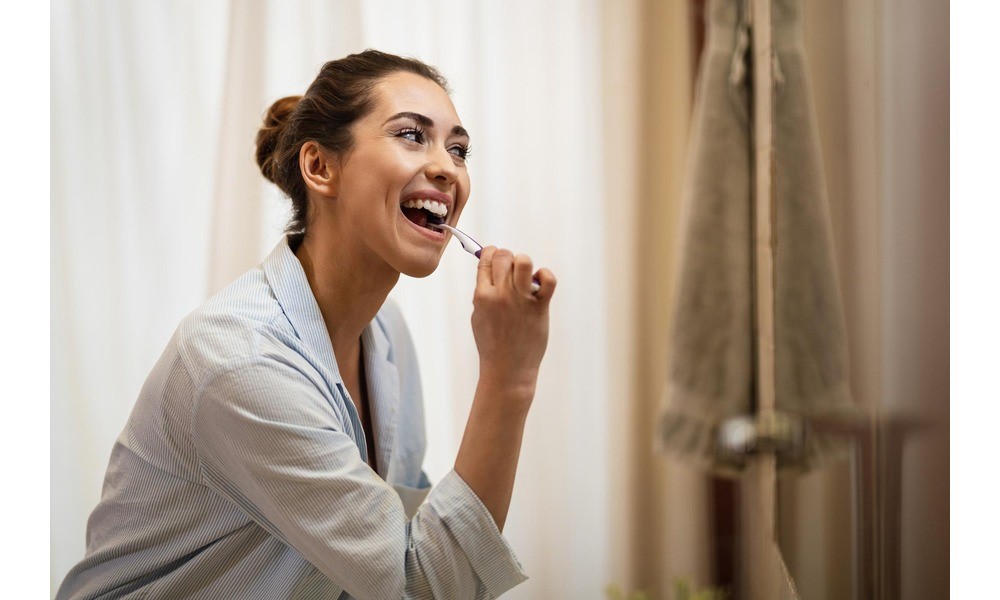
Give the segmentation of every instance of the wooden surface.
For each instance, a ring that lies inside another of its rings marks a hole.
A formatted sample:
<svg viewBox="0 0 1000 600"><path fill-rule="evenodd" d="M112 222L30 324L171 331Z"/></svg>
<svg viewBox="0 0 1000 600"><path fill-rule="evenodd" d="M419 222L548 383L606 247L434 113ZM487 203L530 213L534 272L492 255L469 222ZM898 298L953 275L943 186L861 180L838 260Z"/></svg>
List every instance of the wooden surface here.
<svg viewBox="0 0 1000 600"><path fill-rule="evenodd" d="M773 183L774 163L772 90L773 86L772 55L771 0L749 0L749 13L752 37L753 93L754 233L754 295L756 322L756 410L758 417L770 417L775 411L774 250L774 215L775 195ZM794 585L784 565L776 539L776 454L767 452L751 456L747 477L746 496L744 504L746 519L747 574L749 578L746 588L750 600L797 599Z"/></svg>

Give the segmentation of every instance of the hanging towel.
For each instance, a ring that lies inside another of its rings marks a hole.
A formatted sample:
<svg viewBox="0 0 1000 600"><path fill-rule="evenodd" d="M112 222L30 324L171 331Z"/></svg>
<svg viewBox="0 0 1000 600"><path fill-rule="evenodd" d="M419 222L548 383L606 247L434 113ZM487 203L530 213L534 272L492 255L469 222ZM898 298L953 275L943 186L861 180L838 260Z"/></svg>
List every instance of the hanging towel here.
<svg viewBox="0 0 1000 600"><path fill-rule="evenodd" d="M730 417L752 414L755 380L753 234L753 177L750 38L742 0L710 0L707 12L707 40L699 71L683 199L680 248L669 348L669 365L657 440L661 451L680 454L709 471L727 476L738 473L741 465L716 452L716 438L720 424ZM799 0L776 0L772 5L774 50L774 212L775 380L777 410L809 418L853 413L848 380L846 335L834 257L826 194L801 32ZM811 432L793 462L779 453L779 467L809 468L840 455L846 446L842 439Z"/></svg>

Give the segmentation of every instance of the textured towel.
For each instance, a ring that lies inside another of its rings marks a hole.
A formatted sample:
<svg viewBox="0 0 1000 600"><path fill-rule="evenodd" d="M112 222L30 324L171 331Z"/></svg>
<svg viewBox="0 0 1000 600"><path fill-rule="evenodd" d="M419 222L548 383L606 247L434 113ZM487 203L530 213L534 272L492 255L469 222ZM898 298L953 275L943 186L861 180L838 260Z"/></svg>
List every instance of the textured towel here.
<svg viewBox="0 0 1000 600"><path fill-rule="evenodd" d="M728 417L752 414L756 374L754 361L753 176L749 50L750 37L740 0L713 0L709 3L707 43L700 67L681 217L682 237L670 342L670 362L658 440L661 450L686 456L702 467L720 474L733 474L740 466L717 454L715 443L718 425ZM798 0L776 0L773 4L774 73L774 186L775 366L777 410L810 418L852 412L847 370L847 347L817 132L807 78ZM788 456L779 455L779 466L808 468L840 454L841 440L811 433L802 452L790 464Z"/></svg>

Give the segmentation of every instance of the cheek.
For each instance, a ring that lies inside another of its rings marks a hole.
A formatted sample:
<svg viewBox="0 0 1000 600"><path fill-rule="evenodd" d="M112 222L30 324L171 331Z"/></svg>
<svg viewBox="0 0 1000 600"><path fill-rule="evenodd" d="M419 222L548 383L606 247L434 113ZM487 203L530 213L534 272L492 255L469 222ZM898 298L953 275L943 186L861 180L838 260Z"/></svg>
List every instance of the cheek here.
<svg viewBox="0 0 1000 600"><path fill-rule="evenodd" d="M468 194L471 186L471 180L470 175L467 169L463 169L458 179L459 187L466 194Z"/></svg>
<svg viewBox="0 0 1000 600"><path fill-rule="evenodd" d="M354 166L354 181L359 184L358 189L363 189L369 192L375 192L379 189L388 190L402 188L419 168L420 164L416 157L402 149L390 146L379 148L363 153L357 153L353 158L356 162Z"/></svg>
<svg viewBox="0 0 1000 600"><path fill-rule="evenodd" d="M465 207L468 201L470 194L470 189L471 185L470 178L467 172L463 172L459 178L457 187L458 197L460 199L458 202L458 210L461 212Z"/></svg>

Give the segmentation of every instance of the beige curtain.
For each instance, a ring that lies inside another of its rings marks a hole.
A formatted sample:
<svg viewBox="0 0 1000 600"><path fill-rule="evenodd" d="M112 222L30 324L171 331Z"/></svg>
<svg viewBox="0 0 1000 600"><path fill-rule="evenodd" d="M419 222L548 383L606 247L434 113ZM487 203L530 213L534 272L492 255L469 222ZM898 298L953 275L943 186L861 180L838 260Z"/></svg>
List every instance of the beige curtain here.
<svg viewBox="0 0 1000 600"><path fill-rule="evenodd" d="M654 453L654 427L666 374L668 319L671 312L673 266L678 248L676 236L693 90L691 18L687 0L633 0L626 2L605 2L605 85L616 91L606 97L604 124L606 144L617 151L606 153L608 243L614 250L616 268L608 271L612 305L618 307L609 321L611 387L623 401L612 412L615 439L624 440L615 453L612 530L616 532L613 570L622 590L645 590L654 598L670 598L674 580L682 578L703 586L711 582L711 541L707 476L676 460Z"/></svg>

